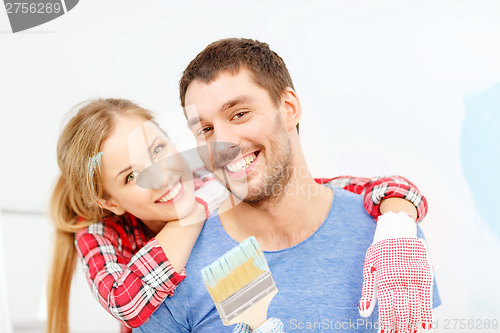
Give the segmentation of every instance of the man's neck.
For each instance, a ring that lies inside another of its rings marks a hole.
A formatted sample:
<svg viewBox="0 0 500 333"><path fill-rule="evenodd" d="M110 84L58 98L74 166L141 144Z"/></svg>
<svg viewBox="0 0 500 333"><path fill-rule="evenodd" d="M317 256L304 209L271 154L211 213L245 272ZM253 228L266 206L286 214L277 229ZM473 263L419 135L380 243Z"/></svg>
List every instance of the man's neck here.
<svg viewBox="0 0 500 333"><path fill-rule="evenodd" d="M333 193L330 188L317 184L312 177L298 177L291 180L286 189L285 195L278 201L271 200L269 204L265 204L259 207L255 207L243 202L221 214L220 218L223 226L228 235L239 242L252 235L257 238L263 250L274 251L291 247L301 242L313 234L323 222L328 215L333 197ZM229 205L229 201L226 201L225 205Z"/></svg>

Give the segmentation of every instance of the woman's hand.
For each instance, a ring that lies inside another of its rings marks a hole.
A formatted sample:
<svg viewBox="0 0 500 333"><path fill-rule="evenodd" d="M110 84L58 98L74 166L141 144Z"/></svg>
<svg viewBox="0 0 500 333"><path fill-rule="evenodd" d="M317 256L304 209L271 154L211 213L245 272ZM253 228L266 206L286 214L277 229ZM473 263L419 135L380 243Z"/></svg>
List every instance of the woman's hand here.
<svg viewBox="0 0 500 333"><path fill-rule="evenodd" d="M179 221L174 221L167 223L169 224L173 222L178 222L179 226L182 227L186 227L197 224L200 224L200 230L204 222L207 218L207 209L204 203L199 201L197 197L196 203L193 209L188 215L183 218L178 220Z"/></svg>
<svg viewBox="0 0 500 333"><path fill-rule="evenodd" d="M195 194L197 201L204 204L206 211L206 217L208 218L214 211L218 209L221 204L229 197L229 193L227 189L218 180L212 179L203 184L199 189L195 191Z"/></svg>
<svg viewBox="0 0 500 333"><path fill-rule="evenodd" d="M168 222L155 237L155 238L159 243L176 272L181 272L184 268L187 262L193 247L203 227L206 217L205 206L197 202L194 208L190 214L181 220L173 221Z"/></svg>

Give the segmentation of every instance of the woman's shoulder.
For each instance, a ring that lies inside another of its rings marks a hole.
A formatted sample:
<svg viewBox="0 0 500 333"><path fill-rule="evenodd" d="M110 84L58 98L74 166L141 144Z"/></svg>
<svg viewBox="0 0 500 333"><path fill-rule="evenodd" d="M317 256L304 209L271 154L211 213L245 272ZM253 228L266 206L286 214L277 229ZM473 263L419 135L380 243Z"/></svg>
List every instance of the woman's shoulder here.
<svg viewBox="0 0 500 333"><path fill-rule="evenodd" d="M127 213L122 215L111 215L104 217L100 220L92 223L78 232L75 236L76 240L84 238L104 238L110 241L113 245L121 247L125 245L133 250L137 246L133 246L138 242L134 239L142 235L140 226L138 227L139 220L130 214Z"/></svg>
<svg viewBox="0 0 500 333"><path fill-rule="evenodd" d="M101 219L90 224L81 230L79 233L86 233L98 235L105 235L107 231L122 231L119 229L125 229L128 225L132 224L131 218L130 218L129 214L117 215L112 215L105 216L101 218Z"/></svg>

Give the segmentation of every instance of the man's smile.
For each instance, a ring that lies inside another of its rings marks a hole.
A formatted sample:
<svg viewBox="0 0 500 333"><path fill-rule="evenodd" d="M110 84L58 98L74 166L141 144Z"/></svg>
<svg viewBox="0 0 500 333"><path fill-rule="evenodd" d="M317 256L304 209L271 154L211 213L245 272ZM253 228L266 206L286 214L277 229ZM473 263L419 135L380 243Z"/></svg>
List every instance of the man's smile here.
<svg viewBox="0 0 500 333"><path fill-rule="evenodd" d="M248 154L226 165L225 168L229 171L230 175L237 177L241 176L241 175L250 171L251 167L258 156L260 152L261 151L255 151L253 152Z"/></svg>

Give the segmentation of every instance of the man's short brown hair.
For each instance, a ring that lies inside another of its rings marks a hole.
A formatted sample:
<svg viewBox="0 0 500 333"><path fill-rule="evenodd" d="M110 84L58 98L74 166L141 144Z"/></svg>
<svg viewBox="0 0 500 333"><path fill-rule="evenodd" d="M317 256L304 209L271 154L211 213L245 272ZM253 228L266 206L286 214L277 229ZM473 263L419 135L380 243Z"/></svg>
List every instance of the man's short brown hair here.
<svg viewBox="0 0 500 333"><path fill-rule="evenodd" d="M216 41L210 44L193 59L183 73L179 86L181 104L184 108L187 88L192 81L199 80L208 83L215 79L220 72L227 71L235 74L243 66L251 71L257 84L267 90L271 98L277 105L280 103L283 90L287 87L293 88L292 80L283 59L270 49L268 44L256 40L239 38L228 38Z"/></svg>

